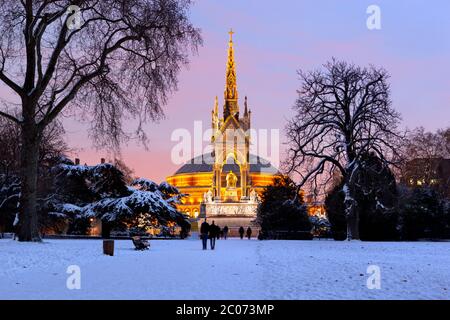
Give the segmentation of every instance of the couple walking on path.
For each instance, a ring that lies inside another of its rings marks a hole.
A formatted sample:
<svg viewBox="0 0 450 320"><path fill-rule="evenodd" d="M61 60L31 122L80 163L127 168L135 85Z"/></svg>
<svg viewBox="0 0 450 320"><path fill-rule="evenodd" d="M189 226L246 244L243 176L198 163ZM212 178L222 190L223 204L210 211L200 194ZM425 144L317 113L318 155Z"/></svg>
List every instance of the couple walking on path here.
<svg viewBox="0 0 450 320"><path fill-rule="evenodd" d="M250 225L247 229L246 234L247 237L250 241L252 233L252 228L251 230ZM241 239L243 239L245 231L243 227L241 226L239 229L239 234Z"/></svg>
<svg viewBox="0 0 450 320"><path fill-rule="evenodd" d="M210 240L210 246L211 250L215 250L215 244L216 240L220 234L220 227L216 226L214 220L213 220L211 226L206 220L201 224L200 231L202 241L203 249L204 250L208 249L207 248L207 243L208 237Z"/></svg>
<svg viewBox="0 0 450 320"><path fill-rule="evenodd" d="M214 219L210 225L205 219L200 227L200 238L201 236L203 250L207 250L207 243L208 237L210 240L210 246L211 250L214 250L216 241L222 235L223 239L227 239L228 231L228 226L225 226L221 231L221 228L215 224ZM248 226L246 233L247 237L250 241L252 233L252 229ZM243 239L245 231L245 229L241 226L239 229L240 238Z"/></svg>

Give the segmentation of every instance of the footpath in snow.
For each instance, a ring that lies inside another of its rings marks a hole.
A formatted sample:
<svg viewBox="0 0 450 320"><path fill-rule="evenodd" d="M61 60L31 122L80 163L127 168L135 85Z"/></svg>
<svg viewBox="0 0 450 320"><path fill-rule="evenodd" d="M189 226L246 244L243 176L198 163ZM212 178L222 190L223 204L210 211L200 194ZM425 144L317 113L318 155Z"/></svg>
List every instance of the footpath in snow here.
<svg viewBox="0 0 450 320"><path fill-rule="evenodd" d="M42 243L20 243L4 238L0 243L0 299L450 299L450 244L426 242L408 243L379 243L320 241L265 241L230 239L217 241L215 251L202 251L200 240L151 240L151 250L142 252L134 251L132 242L124 240L115 241L115 257L102 255L102 242L98 240L46 240ZM67 268L72 265L79 266L81 271L81 290L69 290L66 285L68 279ZM379 266L381 273L381 289L368 289L366 284L368 279L367 268L372 265Z"/></svg>

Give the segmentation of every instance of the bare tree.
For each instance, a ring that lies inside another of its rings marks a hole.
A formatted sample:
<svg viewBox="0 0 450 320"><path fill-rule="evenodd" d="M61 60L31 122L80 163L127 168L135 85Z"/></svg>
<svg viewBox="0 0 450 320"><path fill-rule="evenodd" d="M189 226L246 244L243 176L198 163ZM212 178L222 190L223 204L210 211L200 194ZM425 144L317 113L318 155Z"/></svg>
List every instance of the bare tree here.
<svg viewBox="0 0 450 320"><path fill-rule="evenodd" d="M7 176L17 174L18 169L19 153L20 131L19 126L15 123L4 118L0 118L0 173Z"/></svg>
<svg viewBox="0 0 450 320"><path fill-rule="evenodd" d="M20 125L7 119L0 117L0 174L8 176L10 175L19 176L20 172L20 156L21 130ZM72 151L67 144L64 138L65 131L62 125L59 121L54 121L47 126L43 132L39 147L38 167L42 171L48 171L54 162L65 156Z"/></svg>
<svg viewBox="0 0 450 320"><path fill-rule="evenodd" d="M445 153L447 158L450 158L450 127L447 128L439 131L442 135L444 139L445 147Z"/></svg>
<svg viewBox="0 0 450 320"><path fill-rule="evenodd" d="M399 114L391 107L390 90L387 80L389 76L385 70L372 67L364 68L334 60L324 65L324 69L307 73L300 71L299 74L302 85L298 92L298 98L294 106L295 114L286 127L289 147L286 165L287 171L300 176L299 189L312 180L315 190L324 187L339 173L344 182L345 204L347 223L347 239L359 239L359 217L354 192L355 174L361 164L361 159L372 151L383 163L392 164L396 156L397 125L399 121Z"/></svg>
<svg viewBox="0 0 450 320"><path fill-rule="evenodd" d="M104 145L108 143L117 147L126 136L123 126L123 120L131 117L140 120L136 131L141 138L145 139L141 123L161 116L161 106L165 104L170 93L177 87L177 76L182 65L188 62L188 55L191 50L195 51L201 42L199 30L193 27L188 18L191 0L22 0L22 1L0 1L0 81L17 96L17 105L9 104L0 111L0 115L20 125L21 131L21 179L22 189L19 241L40 241L36 211L36 189L38 148L44 129L69 107L74 111L79 111L91 120L92 126L91 132L96 142Z"/></svg>
<svg viewBox="0 0 450 320"><path fill-rule="evenodd" d="M405 140L403 151L405 158L411 160L417 158L423 159L444 158L450 158L450 128L437 130L436 132L427 132L423 127L419 127L408 133Z"/></svg>
<svg viewBox="0 0 450 320"><path fill-rule="evenodd" d="M422 126L408 133L402 145L402 152L404 160L403 164L400 169L399 175L402 182L408 185L415 185L432 187L441 192L448 194L450 183L450 177L448 176L450 153L450 128L444 129L440 129L435 132L427 132Z"/></svg>

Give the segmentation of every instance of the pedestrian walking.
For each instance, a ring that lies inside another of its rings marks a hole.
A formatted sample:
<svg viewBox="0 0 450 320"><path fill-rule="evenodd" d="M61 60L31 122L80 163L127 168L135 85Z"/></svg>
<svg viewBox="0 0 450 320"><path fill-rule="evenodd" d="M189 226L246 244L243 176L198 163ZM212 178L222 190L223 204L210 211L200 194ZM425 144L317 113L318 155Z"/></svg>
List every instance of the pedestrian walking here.
<svg viewBox="0 0 450 320"><path fill-rule="evenodd" d="M241 226L239 229L239 234L241 239L243 239L245 231L243 227Z"/></svg>
<svg viewBox="0 0 450 320"><path fill-rule="evenodd" d="M223 237L226 241L227 238L229 229L228 226L224 226L223 231Z"/></svg>
<svg viewBox="0 0 450 320"><path fill-rule="evenodd" d="M218 241L219 240L220 240L222 230L221 230L220 226L217 225L216 229L217 233L216 237Z"/></svg>
<svg viewBox="0 0 450 320"><path fill-rule="evenodd" d="M251 238L252 232L252 228L251 230L250 225L247 229L246 234L248 239L250 240Z"/></svg>
<svg viewBox="0 0 450 320"><path fill-rule="evenodd" d="M210 225L207 223L206 219L206 217L204 221L201 225L200 230L201 238L202 242L203 250L207 250L207 246L208 234L210 229Z"/></svg>
<svg viewBox="0 0 450 320"><path fill-rule="evenodd" d="M214 219L209 227L209 232L210 246L211 250L214 250L215 248L216 239L218 234L218 229L219 229L217 225L215 225Z"/></svg>

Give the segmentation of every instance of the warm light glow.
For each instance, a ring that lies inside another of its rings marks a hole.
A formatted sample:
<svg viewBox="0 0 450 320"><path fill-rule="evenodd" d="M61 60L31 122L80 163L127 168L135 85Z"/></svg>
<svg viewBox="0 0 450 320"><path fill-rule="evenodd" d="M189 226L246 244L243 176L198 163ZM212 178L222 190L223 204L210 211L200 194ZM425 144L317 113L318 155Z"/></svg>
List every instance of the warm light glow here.
<svg viewBox="0 0 450 320"><path fill-rule="evenodd" d="M177 205L178 209L193 218L198 216L200 209L200 205L203 200L203 195L211 189L212 185L213 174L204 172L200 173L185 173L167 177L167 182L175 186L183 193L189 195L181 200L181 204ZM247 186L254 189L260 195L265 187L273 184L276 177L276 175L264 173L258 173L252 172L249 174L251 183ZM221 189L221 194L225 196L226 188L225 183ZM237 188L238 199L241 197L241 188ZM223 179L225 180L226 173L223 173Z"/></svg>

